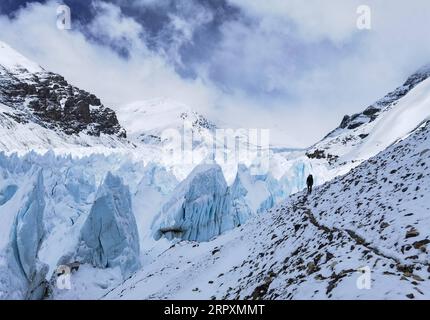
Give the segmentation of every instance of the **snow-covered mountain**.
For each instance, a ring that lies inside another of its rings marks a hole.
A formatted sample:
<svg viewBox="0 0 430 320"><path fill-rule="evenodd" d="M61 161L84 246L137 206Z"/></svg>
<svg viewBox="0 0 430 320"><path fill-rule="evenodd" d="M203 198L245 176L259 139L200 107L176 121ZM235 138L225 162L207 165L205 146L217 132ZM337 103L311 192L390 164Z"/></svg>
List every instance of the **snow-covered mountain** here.
<svg viewBox="0 0 430 320"><path fill-rule="evenodd" d="M331 176L346 172L363 161L373 156L401 138L430 118L430 94L430 65L421 68L407 79L404 84L370 106L360 113L344 117L339 127L332 131L323 139L307 150L306 155L312 159L322 159L334 173Z"/></svg>
<svg viewBox="0 0 430 320"><path fill-rule="evenodd" d="M134 102L119 108L119 120L127 129L128 136L134 141L149 144L161 144L163 132L166 130L174 129L180 132L184 131L184 124L189 126L188 128L194 135L205 135L213 132L216 127L216 125L202 115L185 105L170 99L153 99L151 100ZM201 137L194 137L198 140L201 140Z"/></svg>
<svg viewBox="0 0 430 320"><path fill-rule="evenodd" d="M429 210L428 188L430 96L430 67L420 69L400 87L359 114L344 118L341 125L319 142L306 150L262 149L267 157L267 171L255 173L263 165L254 153L259 147L247 131L239 131L236 145L226 145L223 137L216 134L220 126L183 104L166 99L142 101L112 109L105 107L97 97L68 83L62 76L47 71L0 42L0 237L0 299L127 298L380 298L428 297L428 256L425 245L430 243L426 215ZM357 269L364 266L373 270L375 291L358 291L354 288ZM314 174L316 185L321 185L311 197L302 193L308 173ZM217 150L225 158L234 153L236 148L248 150L247 157L216 163ZM71 277L72 289L58 288L57 281L66 268L73 270ZM179 144L175 144L168 138L173 132L179 136ZM172 148L180 154L179 159L171 155Z"/></svg>
<svg viewBox="0 0 430 320"><path fill-rule="evenodd" d="M220 128L214 123L188 106L172 100L162 98L136 102L123 106L114 107L115 111L102 105L101 100L94 95L69 84L62 76L48 71L21 55L6 44L0 42L0 143L0 151L25 153L29 151L45 152L51 149L58 153L80 156L95 153L109 153L116 152L130 154L145 163L159 163L174 173L179 180L183 180L201 161L210 160L221 150L220 155L228 158L235 153L236 143L240 144L237 148L254 154L259 147L258 142L253 141L246 130L231 132L239 138L227 145L222 137L217 136L216 129L232 129L227 127ZM236 176L238 164L242 162L248 166L255 165L255 156L248 156L220 163L228 183L232 183ZM272 154L270 171L279 179L285 172L284 166L293 167L284 157ZM171 143L172 132L179 135L179 145ZM171 157L171 148L180 149L176 157ZM167 134L168 138L162 135ZM307 161L306 157L301 158Z"/></svg>
<svg viewBox="0 0 430 320"><path fill-rule="evenodd" d="M161 98L135 102L118 108L117 111L120 122L126 129L130 140L138 150L135 154L142 154L145 160L159 163L172 171L179 180L184 180L196 166L203 162L210 162L218 157L218 162L228 183L232 183L236 176L238 165L243 164L249 167L258 165L259 157L258 150L263 145L256 135L248 130L229 128L225 122L221 127L190 107L170 99ZM275 169L275 165L284 159L273 156L270 170ZM267 146L264 150L268 155L271 149ZM280 170L276 174L281 175Z"/></svg>
<svg viewBox="0 0 430 320"><path fill-rule="evenodd" d="M96 96L69 84L62 76L47 71L23 56L4 43L0 42L0 146L2 151L16 151L47 150L52 148L89 147L97 146L116 147L126 145L126 131L121 127L113 110L104 106Z"/></svg>

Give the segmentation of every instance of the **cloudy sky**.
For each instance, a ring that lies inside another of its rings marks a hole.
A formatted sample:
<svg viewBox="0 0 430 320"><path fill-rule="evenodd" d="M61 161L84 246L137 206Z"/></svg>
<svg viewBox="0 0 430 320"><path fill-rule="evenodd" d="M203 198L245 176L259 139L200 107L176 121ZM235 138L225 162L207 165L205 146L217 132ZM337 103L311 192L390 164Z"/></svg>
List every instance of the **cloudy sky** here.
<svg viewBox="0 0 430 320"><path fill-rule="evenodd" d="M359 111L402 83L408 75L424 64L430 63L430 0L420 0L305 0L76 0L50 1L0 0L0 39L49 70L62 74L71 82L100 96L106 105L118 109L123 105L134 101L165 97L185 103L215 120L235 127L272 129L273 142L294 146L306 146L315 142L340 123L343 115ZM59 3L66 3L72 10L72 30L58 30L57 25L57 10ZM367 4L371 10L371 30L357 29L357 7Z"/></svg>

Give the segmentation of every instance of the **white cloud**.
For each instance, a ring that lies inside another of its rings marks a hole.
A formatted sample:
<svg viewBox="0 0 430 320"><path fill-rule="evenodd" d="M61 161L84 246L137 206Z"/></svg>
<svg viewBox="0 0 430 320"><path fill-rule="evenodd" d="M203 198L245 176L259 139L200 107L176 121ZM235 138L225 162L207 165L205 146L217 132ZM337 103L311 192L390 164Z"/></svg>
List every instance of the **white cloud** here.
<svg viewBox="0 0 430 320"><path fill-rule="evenodd" d="M93 34L98 36L98 38L104 39L110 43L121 42L125 41L127 46L131 47L139 45L139 49L144 49L141 41L139 41L140 34L144 31L141 25L134 20L123 16L120 8L112 4L101 2L95 2L93 5L98 14L88 27L89 31Z"/></svg>
<svg viewBox="0 0 430 320"><path fill-rule="evenodd" d="M101 97L107 105L114 107L119 105L138 100L167 96L191 105L209 105L214 100L212 91L203 84L201 80L184 80L175 72L174 68L161 57L144 47L144 43L138 40L139 33L143 31L134 20L121 15L119 9L111 5L102 5L100 13L88 29L100 36L105 37L114 42L124 40L129 44L130 57L126 61L109 48L87 40L78 30L65 31L56 29L56 10L57 4L51 2L47 5L33 4L19 13L15 19L11 20L4 16L0 17L0 38L47 69L64 75L70 82L95 93Z"/></svg>
<svg viewBox="0 0 430 320"><path fill-rule="evenodd" d="M273 115L273 124L285 128L288 134L285 140L298 142L303 145L309 144L325 134L340 122L342 115L359 111L402 83L408 75L424 64L430 62L430 44L427 40L430 27L430 2L422 0L412 2L394 1L373 0L367 2L352 0L311 0L307 1L293 0L230 0L254 18L253 29L249 32L241 32L239 27L233 24L226 25L224 45L231 48L224 48L220 55L213 59L219 61L224 55L228 55L232 65L241 67L239 75L244 75L245 81L254 81L255 87L260 82L260 88L277 89L287 94L283 102L278 99L268 100L266 111ZM356 29L357 7L363 4L370 5L372 16L372 28L369 32Z"/></svg>
<svg viewBox="0 0 430 320"><path fill-rule="evenodd" d="M285 26L292 24L301 35L304 40L327 38L334 41L343 41L356 31L356 10L358 5L362 4L362 0L331 0L328 4L327 0L267 0L263 1L257 0L230 0L230 2L243 8L250 14L261 19L266 22L277 20Z"/></svg>

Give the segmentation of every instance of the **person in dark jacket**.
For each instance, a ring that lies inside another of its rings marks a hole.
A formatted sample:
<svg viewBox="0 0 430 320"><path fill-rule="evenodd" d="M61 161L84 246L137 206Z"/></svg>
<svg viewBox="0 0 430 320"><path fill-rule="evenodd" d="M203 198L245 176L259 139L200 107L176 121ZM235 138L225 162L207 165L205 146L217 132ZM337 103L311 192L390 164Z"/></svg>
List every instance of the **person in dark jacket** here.
<svg viewBox="0 0 430 320"><path fill-rule="evenodd" d="M313 177L310 173L309 176L308 176L306 181L307 185L308 194L312 193L312 189L314 181L313 182Z"/></svg>

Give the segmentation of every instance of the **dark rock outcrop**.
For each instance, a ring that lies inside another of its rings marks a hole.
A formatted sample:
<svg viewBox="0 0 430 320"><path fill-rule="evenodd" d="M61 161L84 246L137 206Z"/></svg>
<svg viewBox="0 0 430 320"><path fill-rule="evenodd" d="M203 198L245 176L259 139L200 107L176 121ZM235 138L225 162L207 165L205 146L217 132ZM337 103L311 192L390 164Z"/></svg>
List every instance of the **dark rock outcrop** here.
<svg viewBox="0 0 430 320"><path fill-rule="evenodd" d="M400 99L410 92L414 88L423 81L430 77L430 65L426 65L428 66L423 67L416 72L408 78L404 84L393 91L389 93L384 97L372 105L368 107L361 113L355 114L351 116L345 115L340 124L338 128L344 129L348 129L352 130L357 128L366 123L374 121L377 117L380 112L385 108L396 103Z"/></svg>
<svg viewBox="0 0 430 320"><path fill-rule="evenodd" d="M18 122L22 123L33 122L50 129L58 129L69 135L83 133L95 136L102 134L114 135L121 138L126 138L126 132L120 125L114 111L104 106L96 96L69 84L62 76L49 72L30 73L25 69L11 71L0 66L0 102L20 112Z"/></svg>

